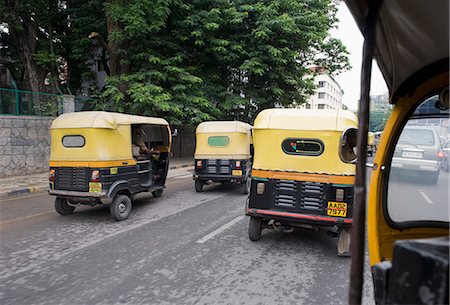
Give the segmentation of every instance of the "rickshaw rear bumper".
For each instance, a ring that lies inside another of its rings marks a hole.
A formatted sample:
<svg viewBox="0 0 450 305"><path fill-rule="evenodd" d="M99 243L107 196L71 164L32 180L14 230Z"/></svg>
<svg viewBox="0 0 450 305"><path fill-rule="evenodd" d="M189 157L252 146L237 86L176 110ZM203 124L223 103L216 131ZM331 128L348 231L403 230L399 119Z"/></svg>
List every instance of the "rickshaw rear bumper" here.
<svg viewBox="0 0 450 305"><path fill-rule="evenodd" d="M352 218L332 217L320 215L316 215L299 213L287 212L271 210L267 210L251 208L246 208L246 215L249 216L265 218L278 220L280 221L297 223L312 224L327 226L350 227L352 224L353 220Z"/></svg>
<svg viewBox="0 0 450 305"><path fill-rule="evenodd" d="M81 201L92 202L101 200L106 202L110 200L106 192L97 193L87 192L77 191L57 190L53 190L51 189L47 191L51 195L62 197L70 199L73 199Z"/></svg>
<svg viewBox="0 0 450 305"><path fill-rule="evenodd" d="M246 177L245 176L245 175L238 176L228 175L202 175L194 174L193 177L194 180L199 181L210 181L208 180L215 181L244 181Z"/></svg>

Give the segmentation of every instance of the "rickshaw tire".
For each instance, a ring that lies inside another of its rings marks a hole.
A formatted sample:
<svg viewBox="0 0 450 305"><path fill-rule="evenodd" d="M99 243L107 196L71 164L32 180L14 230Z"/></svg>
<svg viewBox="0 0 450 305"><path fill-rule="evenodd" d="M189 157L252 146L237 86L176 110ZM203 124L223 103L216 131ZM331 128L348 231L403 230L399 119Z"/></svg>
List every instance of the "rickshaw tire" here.
<svg viewBox="0 0 450 305"><path fill-rule="evenodd" d="M249 194L251 185L251 179L252 178L248 177L242 182L241 187L241 189L243 194Z"/></svg>
<svg viewBox="0 0 450 305"><path fill-rule="evenodd" d="M262 219L260 218L251 216L250 218L248 231L249 239L252 241L256 241L260 240L262 231Z"/></svg>
<svg viewBox="0 0 450 305"><path fill-rule="evenodd" d="M131 213L132 207L131 199L126 195L117 195L114 199L110 206L110 211L111 217L119 221L121 221L127 219Z"/></svg>
<svg viewBox="0 0 450 305"><path fill-rule="evenodd" d="M349 228L341 228L340 230L339 228L338 238L337 251L337 255L341 257L349 257L350 255L350 243L351 229Z"/></svg>
<svg viewBox="0 0 450 305"><path fill-rule="evenodd" d="M67 215L72 214L75 208L76 207L71 206L68 204L68 200L63 198L57 197L55 200L55 210L61 215Z"/></svg>
<svg viewBox="0 0 450 305"><path fill-rule="evenodd" d="M195 183L195 188L196 192L201 192L203 191L203 187L204 183L202 181L198 180L196 180Z"/></svg>
<svg viewBox="0 0 450 305"><path fill-rule="evenodd" d="M152 191L152 194L154 198L158 198L162 196L163 192L163 189L157 189L159 190Z"/></svg>

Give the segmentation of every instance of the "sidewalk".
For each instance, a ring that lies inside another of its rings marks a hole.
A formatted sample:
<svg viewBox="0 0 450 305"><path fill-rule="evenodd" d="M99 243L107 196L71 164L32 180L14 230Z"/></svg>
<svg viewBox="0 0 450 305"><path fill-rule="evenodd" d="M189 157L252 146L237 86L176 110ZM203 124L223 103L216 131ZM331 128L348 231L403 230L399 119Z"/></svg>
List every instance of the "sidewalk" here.
<svg viewBox="0 0 450 305"><path fill-rule="evenodd" d="M46 191L48 188L48 171L43 173L33 174L22 176L13 176L4 178L0 178L0 200L7 197L22 194L38 192ZM169 163L169 171L181 168L189 167L193 167L194 163L193 158L172 158Z"/></svg>

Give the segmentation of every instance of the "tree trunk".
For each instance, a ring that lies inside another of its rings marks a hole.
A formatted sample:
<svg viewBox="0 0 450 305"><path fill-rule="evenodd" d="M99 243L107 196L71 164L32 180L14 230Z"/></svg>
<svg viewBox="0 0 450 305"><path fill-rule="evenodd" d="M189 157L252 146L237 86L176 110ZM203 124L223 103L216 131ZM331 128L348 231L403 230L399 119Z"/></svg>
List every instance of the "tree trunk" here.
<svg viewBox="0 0 450 305"><path fill-rule="evenodd" d="M36 112L39 113L40 109L40 102L38 93L40 88L41 79L39 76L39 68L35 62L33 57L36 52L37 39L36 25L29 18L25 19L19 17L18 2L13 0L7 1L7 6L11 8L10 15L11 20L6 20L10 25L10 31L17 41L17 45L19 46L20 56L25 68L25 73L29 81L30 88L33 93L33 102Z"/></svg>

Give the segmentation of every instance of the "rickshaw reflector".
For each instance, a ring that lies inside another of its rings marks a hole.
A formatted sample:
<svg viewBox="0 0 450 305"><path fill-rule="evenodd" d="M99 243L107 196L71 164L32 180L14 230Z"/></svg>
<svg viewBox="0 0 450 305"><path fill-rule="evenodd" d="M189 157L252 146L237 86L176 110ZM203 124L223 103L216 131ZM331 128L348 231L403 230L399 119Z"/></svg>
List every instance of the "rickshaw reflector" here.
<svg viewBox="0 0 450 305"><path fill-rule="evenodd" d="M336 189L336 201L343 201L344 199L344 190L342 189Z"/></svg>
<svg viewBox="0 0 450 305"><path fill-rule="evenodd" d="M98 170L93 170L95 171L92 171L91 177L91 181L96 182L100 180L99 177L100 179L100 175Z"/></svg>
<svg viewBox="0 0 450 305"><path fill-rule="evenodd" d="M196 165L197 168L202 168L202 160L197 160Z"/></svg>
<svg viewBox="0 0 450 305"><path fill-rule="evenodd" d="M55 177L55 170L53 169L49 171L49 175L48 177L49 181L54 181Z"/></svg>
<svg viewBox="0 0 450 305"><path fill-rule="evenodd" d="M257 183L257 194L260 195L264 193L265 189L265 183Z"/></svg>

